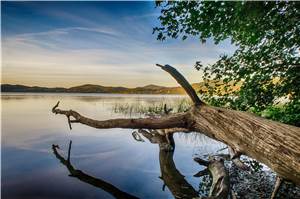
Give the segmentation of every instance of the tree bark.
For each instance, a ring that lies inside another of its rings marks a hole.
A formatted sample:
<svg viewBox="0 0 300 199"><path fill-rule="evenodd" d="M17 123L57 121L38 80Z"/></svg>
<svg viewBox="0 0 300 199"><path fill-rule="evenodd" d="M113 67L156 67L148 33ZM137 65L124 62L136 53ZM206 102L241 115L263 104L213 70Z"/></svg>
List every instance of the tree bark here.
<svg viewBox="0 0 300 199"><path fill-rule="evenodd" d="M129 128L138 129L142 128L153 129L166 129L181 128L200 133L224 143L231 147L236 153L249 156L267 165L283 179L292 181L296 184L300 185L300 128L293 126L265 119L249 113L222 108L205 105L195 94L195 90L191 91L190 87L186 86L187 82L179 72L169 65L164 66L158 65L164 70L171 74L185 90L191 98L195 105L188 111L184 113L172 114L158 118L117 119L102 121L95 120L85 117L74 111L69 111L58 109L58 104L52 108L52 113L61 114L67 116L69 123L81 123L96 128ZM71 116L75 120L70 120ZM169 131L172 133L175 131Z"/></svg>
<svg viewBox="0 0 300 199"><path fill-rule="evenodd" d="M222 159L210 158L208 162L199 158L197 158L193 159L201 165L206 166L209 172L211 173L213 181L210 189L209 198L214 199L224 199L228 198L230 187L229 178L229 174L224 165L224 160Z"/></svg>

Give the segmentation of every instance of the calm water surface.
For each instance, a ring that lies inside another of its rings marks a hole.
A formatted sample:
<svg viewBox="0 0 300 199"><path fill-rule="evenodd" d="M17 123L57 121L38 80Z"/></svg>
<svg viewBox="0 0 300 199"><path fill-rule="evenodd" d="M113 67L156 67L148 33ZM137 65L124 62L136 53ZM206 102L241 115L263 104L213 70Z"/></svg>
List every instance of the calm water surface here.
<svg viewBox="0 0 300 199"><path fill-rule="evenodd" d="M193 159L196 154L203 155L214 152L225 146L201 135L189 134L174 134L176 146L174 155L160 153L158 144L151 143L147 140L138 143L132 136L133 129L105 129L101 130L78 124L73 124L73 128L70 132L65 116L55 115L50 111L57 101L61 101L60 108L76 110L84 115L101 120L120 117L131 117L113 113L114 104L130 103L151 104L164 101L170 104L178 100L180 96L148 95L134 95L84 94L80 95L72 94L7 94L3 93L1 97L2 105L2 142L1 146L2 160L2 199L35 198L40 199L49 198L172 198L181 194L188 188L187 194L197 192L201 186L201 179L192 176L202 169ZM70 141L72 141L72 147L70 151L70 164L67 164L68 148ZM52 144L58 145L57 154L53 152ZM165 181L160 178L164 175Z"/></svg>

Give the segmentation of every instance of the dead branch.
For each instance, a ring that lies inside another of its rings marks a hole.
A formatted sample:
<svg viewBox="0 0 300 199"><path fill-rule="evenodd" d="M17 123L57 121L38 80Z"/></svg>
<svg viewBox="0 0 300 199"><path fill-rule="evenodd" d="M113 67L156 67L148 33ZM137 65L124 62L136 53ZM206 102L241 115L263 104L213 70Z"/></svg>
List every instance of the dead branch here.
<svg viewBox="0 0 300 199"><path fill-rule="evenodd" d="M208 175L209 173L208 169L207 168L205 169L200 171L193 175L195 177L201 177L205 175Z"/></svg>
<svg viewBox="0 0 300 199"><path fill-rule="evenodd" d="M241 153L235 151L232 147L228 146L228 149L230 157L232 161L239 169L247 171L251 169L250 168L240 160Z"/></svg>
<svg viewBox="0 0 300 199"><path fill-rule="evenodd" d="M222 108L209 106L202 103L191 86L181 74L176 69L169 65L157 65L173 76L176 80L185 90L195 104L188 112L168 115L158 118L115 119L102 121L99 121L85 117L72 110L64 110L58 109L58 103L53 107L52 112L56 114L61 114L73 119L68 119L68 123L81 123L96 128L113 128L154 129L164 129L181 128L196 132L202 133L211 138L222 142L235 149L236 154L233 159L241 154L249 156L265 164L275 171L280 176L286 180L289 180L299 185L300 183L300 128L259 117L249 113ZM166 131L162 131L164 134Z"/></svg>
<svg viewBox="0 0 300 199"><path fill-rule="evenodd" d="M164 104L164 112L167 116L173 109L171 108L167 108L167 106L168 105Z"/></svg>
<svg viewBox="0 0 300 199"><path fill-rule="evenodd" d="M100 129L113 128L124 128L137 129L141 128L154 129L160 129L177 128L181 128L185 129L187 125L186 119L187 115L186 113L181 113L169 115L164 117L156 118L148 118L126 119L113 119L101 121L92 119L87 117L83 116L77 112L72 110L64 110L58 109L59 102L52 108L52 112L56 114L60 114L65 115L68 119L69 123L79 123L84 124L88 126ZM71 120L70 117L74 117L74 120Z"/></svg>
<svg viewBox="0 0 300 199"><path fill-rule="evenodd" d="M186 92L190 97L195 105L200 105L204 104L199 98L196 93L195 91L189 83L184 77L184 76L180 73L173 67L169 65L164 65L164 66L160 64L155 64L159 67L170 74L184 89Z"/></svg>
<svg viewBox="0 0 300 199"><path fill-rule="evenodd" d="M200 158L194 158L194 162L195 161L201 165L206 166L211 175L213 180L212 185L210 189L209 197L220 199L227 199L230 190L229 175L229 174L224 164L224 163L223 159L210 158L209 161L204 160ZM198 173L195 175L203 175L202 173Z"/></svg>
<svg viewBox="0 0 300 199"><path fill-rule="evenodd" d="M133 131L132 134L133 138L137 141L141 142L145 142L143 138L135 131Z"/></svg>
<svg viewBox="0 0 300 199"><path fill-rule="evenodd" d="M282 183L282 179L278 176L277 175L276 180L272 194L270 199L275 199L280 187L281 187Z"/></svg>

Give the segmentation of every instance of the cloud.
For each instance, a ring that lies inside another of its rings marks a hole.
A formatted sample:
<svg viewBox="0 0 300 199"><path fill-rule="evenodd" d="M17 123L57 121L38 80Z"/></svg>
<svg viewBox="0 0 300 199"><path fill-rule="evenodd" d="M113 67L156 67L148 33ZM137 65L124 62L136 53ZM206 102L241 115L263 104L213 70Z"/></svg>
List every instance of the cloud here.
<svg viewBox="0 0 300 199"><path fill-rule="evenodd" d="M42 36L55 36L64 35L68 34L73 31L80 31L93 32L101 34L105 34L113 36L118 36L118 32L115 31L111 29L107 28L96 27L92 28L88 27L70 27L66 28L59 28L47 31L40 32L26 33L16 35L11 38L14 39L21 39L32 38Z"/></svg>
<svg viewBox="0 0 300 199"><path fill-rule="evenodd" d="M142 20L147 19L151 18L149 19L157 18L160 16L160 12L152 12L154 13L149 13L140 15L128 16L123 19L130 20Z"/></svg>
<svg viewBox="0 0 300 199"><path fill-rule="evenodd" d="M3 82L45 86L71 86L90 83L95 84L132 87L155 83L156 84L172 86L176 85L175 81L153 65L157 63L165 64L166 63L173 65L184 73L191 82L197 82L201 80L201 73L197 73L193 66L196 61L200 60L205 64L211 63L215 62L220 54L226 51L231 52L226 42L222 47L209 43L201 46L195 38L185 41L177 40L173 42L162 43L150 38L152 34L146 34L142 27L139 32L118 27L113 26L108 28L104 27L83 27L77 26L75 27L57 28L46 31L20 34L4 38L2 42L2 49L3 55L2 64L3 66L2 77ZM132 32L137 35L128 34Z"/></svg>

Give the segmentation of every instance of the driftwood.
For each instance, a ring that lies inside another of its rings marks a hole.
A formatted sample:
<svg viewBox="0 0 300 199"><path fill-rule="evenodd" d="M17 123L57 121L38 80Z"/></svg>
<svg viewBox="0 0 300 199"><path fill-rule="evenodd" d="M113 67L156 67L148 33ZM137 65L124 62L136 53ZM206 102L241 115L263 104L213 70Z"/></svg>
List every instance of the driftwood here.
<svg viewBox="0 0 300 199"><path fill-rule="evenodd" d="M213 181L210 189L210 193L209 194L210 198L224 199L228 198L228 196L230 188L229 178L229 174L224 165L224 163L223 159L210 158L208 162L199 158L195 158L193 159L201 165L206 166L209 172L211 173ZM196 175L197 177L200 176L199 171ZM202 172L201 175L205 174L205 172Z"/></svg>
<svg viewBox="0 0 300 199"><path fill-rule="evenodd" d="M276 180L272 194L270 199L275 199L276 196L278 191L279 191L279 189L282 184L282 179L279 177L277 177Z"/></svg>
<svg viewBox="0 0 300 199"><path fill-rule="evenodd" d="M53 107L52 112L56 114L61 114L67 116L71 128L71 123L81 123L96 128L104 129L105 128L123 128L138 129L143 128L150 129L171 129L170 132L174 132L173 128L178 128L201 133L209 137L220 141L231 147L237 154L249 156L267 165L283 179L292 181L296 184L300 185L300 128L269 120L250 113L232 110L223 108L208 106L199 99L190 85L178 71L169 65L164 66L158 65L164 70L171 74L184 89L191 98L194 104L187 112L167 115L159 118L114 119L102 121L91 119L83 116L77 112L72 110L63 110L59 109L57 104ZM164 131L168 134L168 130Z"/></svg>

